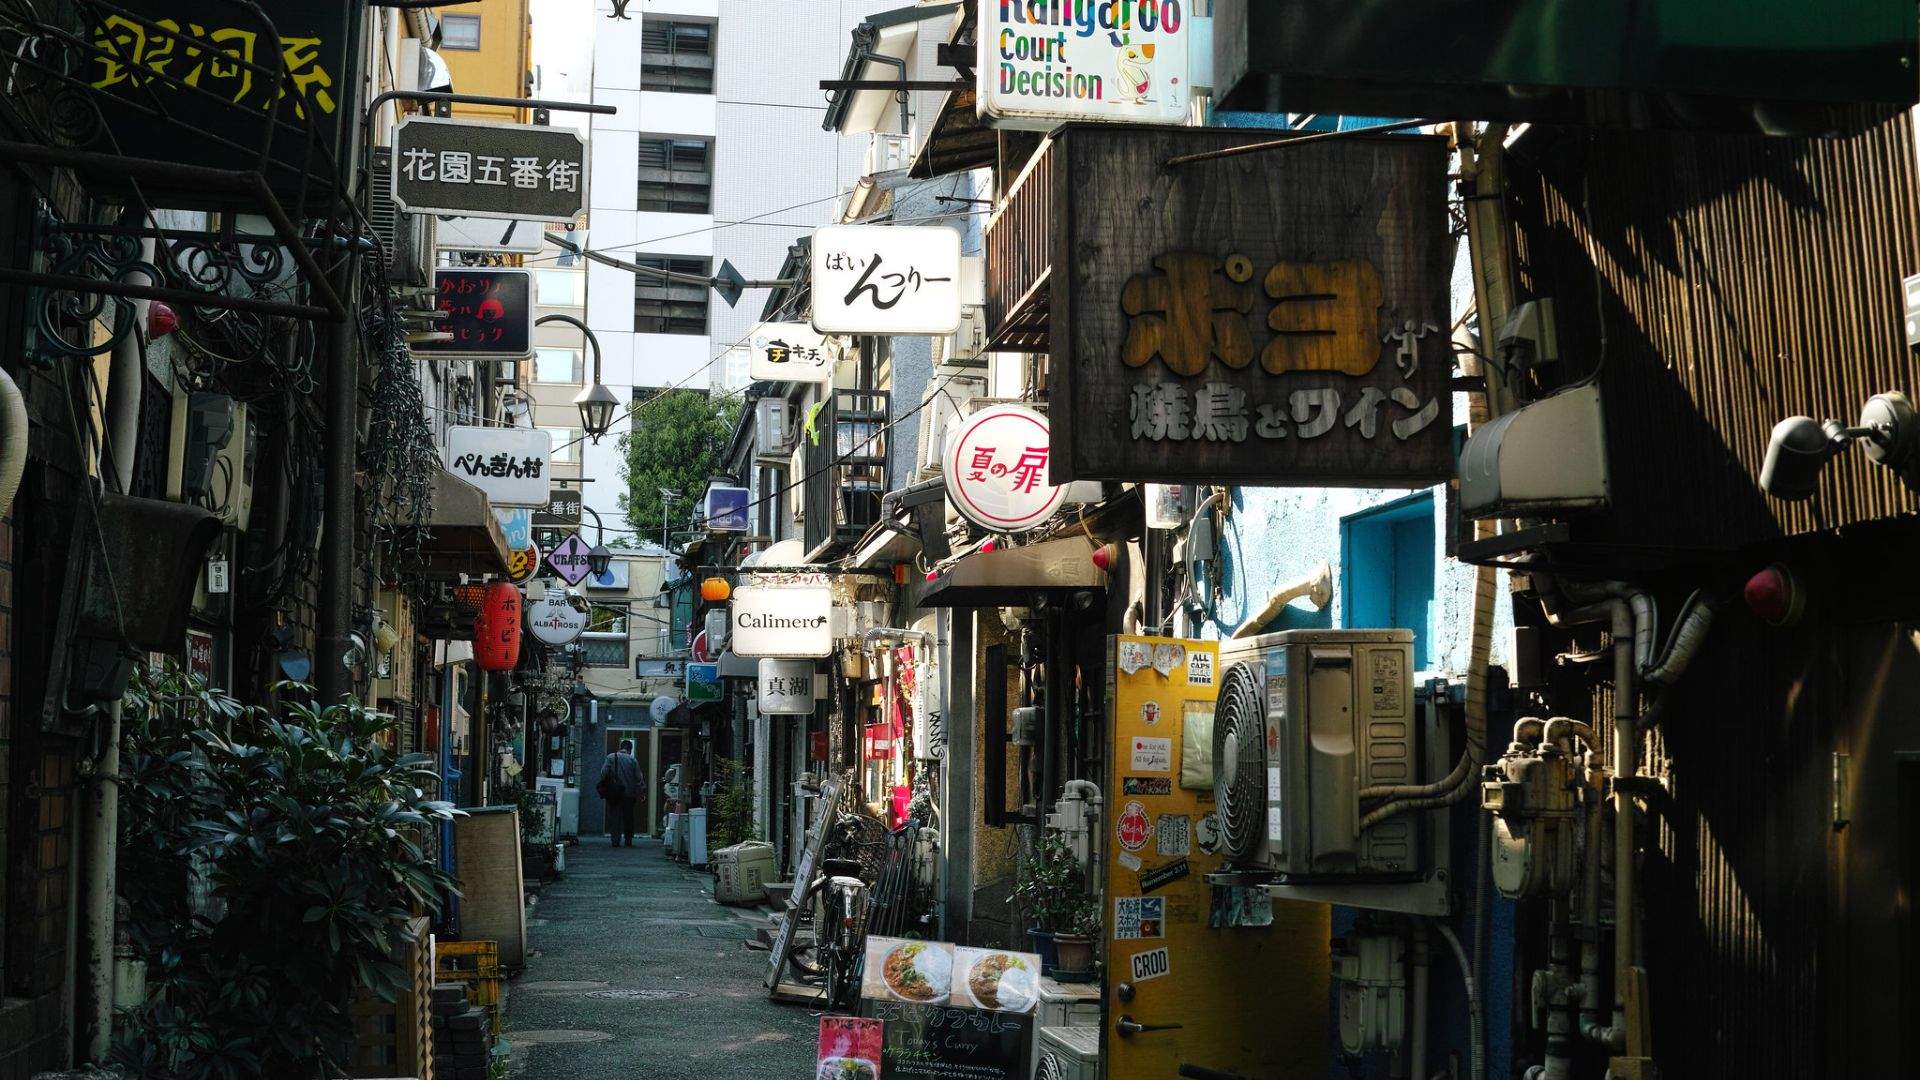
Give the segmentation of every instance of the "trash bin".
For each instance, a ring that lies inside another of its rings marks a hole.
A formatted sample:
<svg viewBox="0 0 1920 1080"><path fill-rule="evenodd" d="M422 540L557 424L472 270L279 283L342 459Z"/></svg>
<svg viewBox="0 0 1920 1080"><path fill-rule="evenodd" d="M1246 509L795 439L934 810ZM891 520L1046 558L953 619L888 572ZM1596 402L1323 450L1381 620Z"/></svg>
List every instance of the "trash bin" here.
<svg viewBox="0 0 1920 1080"><path fill-rule="evenodd" d="M683 820L686 833L686 855L689 866L696 867L705 867L708 862L707 839L707 808L697 807L690 810Z"/></svg>
<svg viewBox="0 0 1920 1080"><path fill-rule="evenodd" d="M775 875L773 845L763 841L748 841L713 852L713 867L716 873L715 899L721 903L736 904L757 904L766 897L766 885Z"/></svg>

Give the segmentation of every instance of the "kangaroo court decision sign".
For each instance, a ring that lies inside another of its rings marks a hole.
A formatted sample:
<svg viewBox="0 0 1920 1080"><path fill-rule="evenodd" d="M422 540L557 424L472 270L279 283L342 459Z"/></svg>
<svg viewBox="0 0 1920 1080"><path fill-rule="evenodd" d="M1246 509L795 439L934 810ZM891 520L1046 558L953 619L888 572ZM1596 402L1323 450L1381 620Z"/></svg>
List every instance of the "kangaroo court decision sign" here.
<svg viewBox="0 0 1920 1080"><path fill-rule="evenodd" d="M394 131L392 198L406 212L567 223L575 220L585 203L585 143L573 129L415 116L404 120Z"/></svg>
<svg viewBox="0 0 1920 1080"><path fill-rule="evenodd" d="M1263 167L1249 170L1243 157L1165 166L1172 157L1248 144L1272 134L1219 129L1084 125L1067 127L1052 138L1053 176L1075 178L1057 189L1050 257L1052 482L1083 479L1319 486L1414 487L1453 476L1446 141L1435 136L1395 135L1316 141L1269 154ZM1174 208L1165 212L1120 212L1115 207Z"/></svg>
<svg viewBox="0 0 1920 1080"><path fill-rule="evenodd" d="M816 585L743 586L733 589L731 609L731 641L733 653L742 657L819 658L833 654L831 587L823 583Z"/></svg>
<svg viewBox="0 0 1920 1080"><path fill-rule="evenodd" d="M979 115L994 126L1049 130L1066 120L1097 120L1171 124L1185 123L1191 98L1189 4L1179 0L1138 0L1133 4L1066 0L1008 3L982 4L976 89Z"/></svg>

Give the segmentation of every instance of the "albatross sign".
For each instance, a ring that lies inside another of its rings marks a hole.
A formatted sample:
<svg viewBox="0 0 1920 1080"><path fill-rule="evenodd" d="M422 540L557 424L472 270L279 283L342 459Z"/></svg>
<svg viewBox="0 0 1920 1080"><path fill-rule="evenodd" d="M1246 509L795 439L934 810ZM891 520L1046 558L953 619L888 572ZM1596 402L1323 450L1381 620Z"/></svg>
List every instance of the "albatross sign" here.
<svg viewBox="0 0 1920 1080"><path fill-rule="evenodd" d="M833 651L831 587L823 582L817 585L739 586L732 593L731 626L732 650L741 657L816 658L829 656Z"/></svg>
<svg viewBox="0 0 1920 1080"><path fill-rule="evenodd" d="M995 126L1049 130L1066 119L1178 124L1186 122L1191 94L1189 51L1193 22L1189 17L1190 0L987 0L982 6L976 97L980 116Z"/></svg>

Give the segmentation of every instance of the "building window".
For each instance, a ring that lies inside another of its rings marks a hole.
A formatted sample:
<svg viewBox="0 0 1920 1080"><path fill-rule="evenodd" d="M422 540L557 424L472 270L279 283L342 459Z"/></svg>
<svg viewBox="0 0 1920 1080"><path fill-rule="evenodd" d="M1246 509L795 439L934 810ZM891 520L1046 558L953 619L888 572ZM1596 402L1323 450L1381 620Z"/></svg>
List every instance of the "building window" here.
<svg viewBox="0 0 1920 1080"><path fill-rule="evenodd" d="M580 433L576 430L561 428L545 428L552 438L553 449L551 459L554 463L576 463L580 460L579 447Z"/></svg>
<svg viewBox="0 0 1920 1080"><path fill-rule="evenodd" d="M581 384L583 380L583 350L570 348L539 347L535 349L534 372L534 383Z"/></svg>
<svg viewBox="0 0 1920 1080"><path fill-rule="evenodd" d="M711 143L703 139L676 139L642 138L638 145L638 194L636 210L675 213L709 213L711 204Z"/></svg>
<svg viewBox="0 0 1920 1080"><path fill-rule="evenodd" d="M626 604L608 604L596 602L591 605L588 633L618 634L624 636L628 634L629 611Z"/></svg>
<svg viewBox="0 0 1920 1080"><path fill-rule="evenodd" d="M442 16L441 48L473 51L481 48L481 20L479 15L467 14L446 14Z"/></svg>
<svg viewBox="0 0 1920 1080"><path fill-rule="evenodd" d="M708 300L711 290L704 284L665 280L639 272L635 276L635 333L704 335L708 333ZM642 267L704 278L709 275L709 259L650 256L635 259L636 264Z"/></svg>
<svg viewBox="0 0 1920 1080"><path fill-rule="evenodd" d="M579 307L584 303L584 273L567 270L534 270L537 289L537 302L538 306L561 307Z"/></svg>
<svg viewBox="0 0 1920 1080"><path fill-rule="evenodd" d="M580 643L583 648L582 660L585 666L609 668L626 668L628 664L627 654L628 642L626 635L622 633L617 635L597 636L589 634L581 636Z"/></svg>
<svg viewBox="0 0 1920 1080"><path fill-rule="evenodd" d="M1341 519L1343 620L1347 628L1398 628L1414 632L1414 663L1417 671L1428 666L1431 613L1435 597L1436 538L1433 493L1421 492Z"/></svg>
<svg viewBox="0 0 1920 1080"><path fill-rule="evenodd" d="M643 23L641 89L647 91L712 94L714 85L713 26L709 24L650 19Z"/></svg>

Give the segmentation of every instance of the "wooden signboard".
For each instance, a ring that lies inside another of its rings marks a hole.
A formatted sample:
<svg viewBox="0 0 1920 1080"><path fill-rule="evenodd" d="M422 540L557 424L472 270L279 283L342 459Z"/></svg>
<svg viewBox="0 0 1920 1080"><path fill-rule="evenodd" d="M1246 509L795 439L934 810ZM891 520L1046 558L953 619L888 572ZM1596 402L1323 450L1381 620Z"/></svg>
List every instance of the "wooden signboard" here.
<svg viewBox="0 0 1920 1080"><path fill-rule="evenodd" d="M800 914L809 898L808 894L817 864L821 857L827 835L836 814L843 780L835 778L823 782L817 804L819 813L808 832L780 929L770 948L770 968L766 983L769 991L778 996Z"/></svg>
<svg viewBox="0 0 1920 1080"><path fill-rule="evenodd" d="M1052 480L1210 481L1274 485L1426 486L1453 475L1449 287L1452 250L1446 209L1448 150L1442 138L1412 135L1333 139L1249 155L1167 166L1168 158L1273 138L1272 131L1069 124L1053 140L1050 369Z"/></svg>

